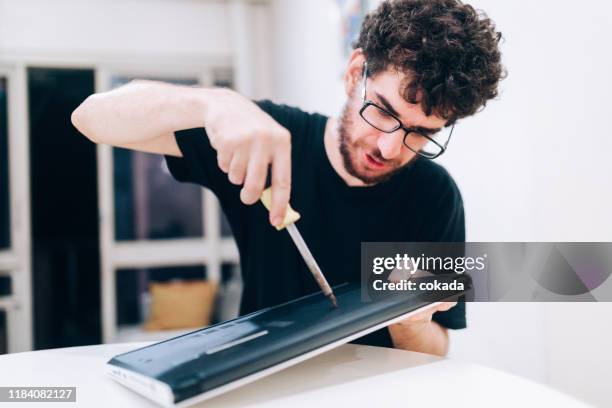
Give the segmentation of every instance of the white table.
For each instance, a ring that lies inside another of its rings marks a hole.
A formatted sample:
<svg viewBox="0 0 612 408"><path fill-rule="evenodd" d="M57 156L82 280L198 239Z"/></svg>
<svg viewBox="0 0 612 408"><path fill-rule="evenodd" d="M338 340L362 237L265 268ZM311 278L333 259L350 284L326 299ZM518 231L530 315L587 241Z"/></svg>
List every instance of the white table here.
<svg viewBox="0 0 612 408"><path fill-rule="evenodd" d="M336 408L367 407L512 407L587 407L588 405L538 383L486 367L418 353L391 349L347 344L317 357L200 404L197 407L310 407L319 408L331 406ZM48 406L52 408L69 407L128 407L132 408L157 406L104 376L104 365L112 356L143 346L148 343L130 343L80 347L21 353L0 356L0 386L77 386L77 403L20 403L10 404L18 408ZM1 403L2 407L10 405Z"/></svg>

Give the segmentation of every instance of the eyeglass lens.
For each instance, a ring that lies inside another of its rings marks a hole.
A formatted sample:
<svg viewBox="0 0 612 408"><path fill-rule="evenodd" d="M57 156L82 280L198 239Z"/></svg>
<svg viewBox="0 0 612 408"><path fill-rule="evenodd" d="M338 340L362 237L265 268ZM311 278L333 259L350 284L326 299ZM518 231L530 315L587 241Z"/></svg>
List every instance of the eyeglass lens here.
<svg viewBox="0 0 612 408"><path fill-rule="evenodd" d="M443 149L443 145L450 135L450 128L444 128L433 135L429 135L429 139L421 133L413 131L406 134L404 140L404 144L413 151L420 153L428 157L434 157L440 154ZM389 133L396 131L401 127L401 123L397 119L375 105L370 105L366 106L362 112L362 117L372 126L381 131Z"/></svg>

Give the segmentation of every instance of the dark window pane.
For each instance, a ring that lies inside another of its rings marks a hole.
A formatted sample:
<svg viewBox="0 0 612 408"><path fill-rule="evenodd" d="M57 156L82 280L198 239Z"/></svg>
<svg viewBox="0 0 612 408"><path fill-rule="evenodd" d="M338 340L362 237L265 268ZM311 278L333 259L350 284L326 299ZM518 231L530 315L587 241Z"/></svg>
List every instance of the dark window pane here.
<svg viewBox="0 0 612 408"><path fill-rule="evenodd" d="M115 218L116 240L168 239L176 238L199 237L203 235L202 201L201 188L195 185L179 183L173 179L168 170L164 159L161 155L157 155L120 149L113 149L114 163Z"/></svg>
<svg viewBox="0 0 612 408"><path fill-rule="evenodd" d="M200 280L206 278L206 270L205 266L199 265L194 266L166 267L141 269L121 269L116 271L117 316L117 321L118 325L129 325L138 324L144 322L148 311L149 303L148 289L151 282L167 282L173 280Z"/></svg>
<svg viewBox="0 0 612 408"><path fill-rule="evenodd" d="M240 273L240 268L238 264L228 263L224 263L221 267L221 281L214 318L214 323L225 321L237 317L239 313L239 309L242 290L242 281Z"/></svg>
<svg viewBox="0 0 612 408"><path fill-rule="evenodd" d="M197 237L203 236L203 221L201 188L195 185L176 182L170 174L162 156L121 149L113 149L114 171L115 228L117 240L167 239ZM128 82L133 78L116 76L111 79L111 87L117 87ZM187 85L197 85L196 79L160 79L164 81Z"/></svg>
<svg viewBox="0 0 612 408"><path fill-rule="evenodd" d="M6 314L4 310L0 310L0 354L6 354L8 353L7 336Z"/></svg>
<svg viewBox="0 0 612 408"><path fill-rule="evenodd" d="M9 276L2 276L2 274L0 274L0 296L7 296L11 295L12 291L11 282L11 277Z"/></svg>
<svg viewBox="0 0 612 408"><path fill-rule="evenodd" d="M31 248L34 333L35 349L42 349L100 343L100 280L98 203L96 145L78 132L70 122L70 116L83 100L95 91L94 73L92 69L37 68L27 68L30 180L30 208L23 209L31 214Z"/></svg>
<svg viewBox="0 0 612 408"><path fill-rule="evenodd" d="M10 214L9 205L10 201L9 196L9 181L8 144L8 115L7 82L6 78L0 78L0 248L7 248L11 246L10 237Z"/></svg>
<svg viewBox="0 0 612 408"><path fill-rule="evenodd" d="M240 268L238 264L230 263L223 263L221 266L221 283L225 284L235 279L240 278Z"/></svg>
<svg viewBox="0 0 612 408"><path fill-rule="evenodd" d="M232 235L232 231L229 223L223 211L221 211L221 236L224 237L231 237Z"/></svg>

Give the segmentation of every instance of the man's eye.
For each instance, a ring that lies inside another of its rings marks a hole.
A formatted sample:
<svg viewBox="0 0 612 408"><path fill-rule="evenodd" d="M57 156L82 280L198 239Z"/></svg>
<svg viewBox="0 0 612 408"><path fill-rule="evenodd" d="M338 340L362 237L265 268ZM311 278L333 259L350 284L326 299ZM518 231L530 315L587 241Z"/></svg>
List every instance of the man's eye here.
<svg viewBox="0 0 612 408"><path fill-rule="evenodd" d="M391 117L391 115L385 111L384 111L380 109L378 109L379 112L381 116L387 117Z"/></svg>
<svg viewBox="0 0 612 408"><path fill-rule="evenodd" d="M428 135L430 137L432 137L425 133L415 132L413 132L415 136L419 138L420 139L428 139Z"/></svg>

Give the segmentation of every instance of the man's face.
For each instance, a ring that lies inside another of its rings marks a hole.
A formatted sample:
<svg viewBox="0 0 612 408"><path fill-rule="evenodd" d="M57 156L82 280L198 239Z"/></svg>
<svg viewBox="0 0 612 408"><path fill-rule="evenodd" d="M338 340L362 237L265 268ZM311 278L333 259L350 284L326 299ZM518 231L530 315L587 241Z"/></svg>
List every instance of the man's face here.
<svg viewBox="0 0 612 408"><path fill-rule="evenodd" d="M385 133L373 127L360 117L359 112L362 105L362 93L363 81L356 81L350 92L339 122L339 128L340 150L347 172L367 184L375 184L386 180L418 156L403 143L405 131L400 129L392 133ZM419 104L412 104L403 99L400 93L401 85L405 75L390 69L375 75L367 78L366 93L366 99L396 115L406 127L419 127L433 129L441 128L446 124L446 120L435 115L426 116ZM424 138L423 145L427 142Z"/></svg>

